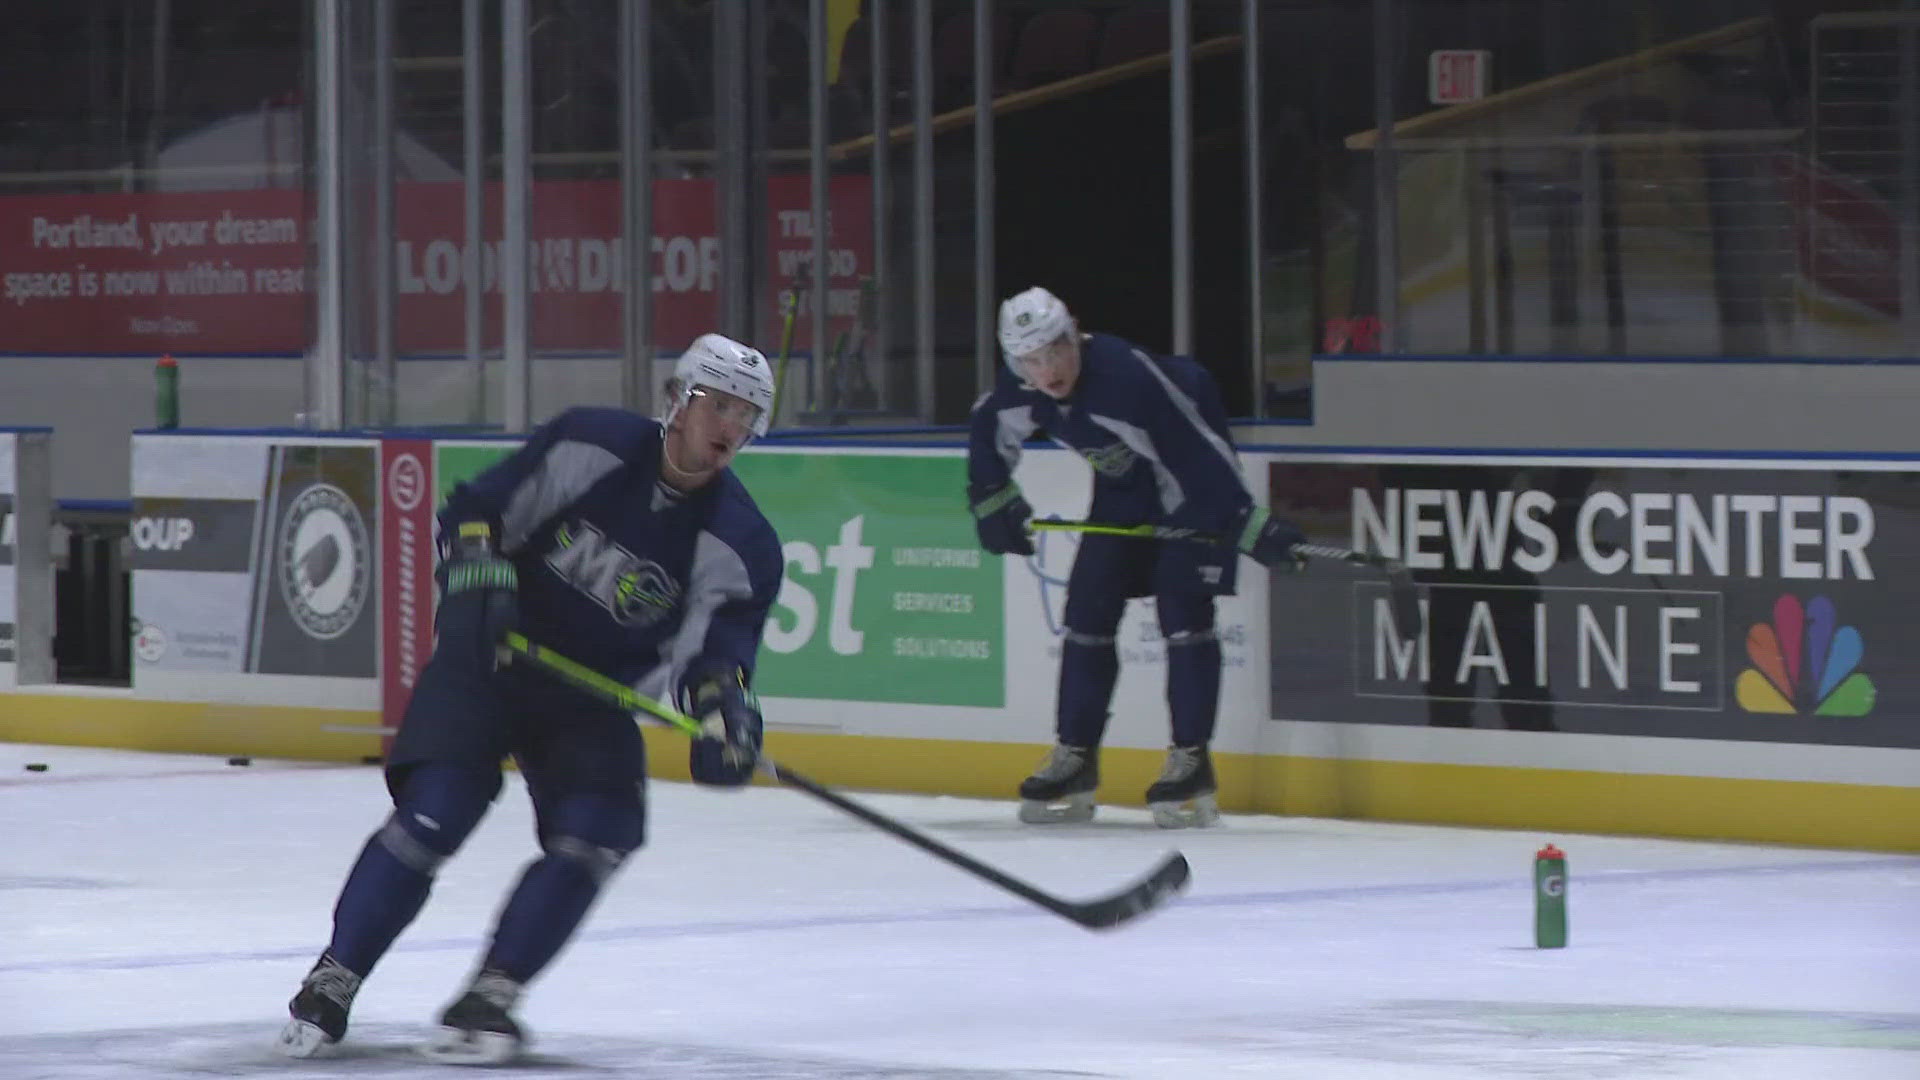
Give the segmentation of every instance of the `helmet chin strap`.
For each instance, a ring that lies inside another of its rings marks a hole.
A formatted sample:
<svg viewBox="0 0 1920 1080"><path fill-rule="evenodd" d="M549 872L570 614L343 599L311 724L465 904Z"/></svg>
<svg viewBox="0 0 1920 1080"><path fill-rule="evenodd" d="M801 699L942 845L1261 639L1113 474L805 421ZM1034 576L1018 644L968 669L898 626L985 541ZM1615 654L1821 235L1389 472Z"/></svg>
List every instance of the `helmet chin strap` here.
<svg viewBox="0 0 1920 1080"><path fill-rule="evenodd" d="M665 467L663 479L672 487L684 491L689 491L703 483L718 471L718 467L698 471L685 469L673 460L671 448L675 429L670 427L663 430L662 460Z"/></svg>

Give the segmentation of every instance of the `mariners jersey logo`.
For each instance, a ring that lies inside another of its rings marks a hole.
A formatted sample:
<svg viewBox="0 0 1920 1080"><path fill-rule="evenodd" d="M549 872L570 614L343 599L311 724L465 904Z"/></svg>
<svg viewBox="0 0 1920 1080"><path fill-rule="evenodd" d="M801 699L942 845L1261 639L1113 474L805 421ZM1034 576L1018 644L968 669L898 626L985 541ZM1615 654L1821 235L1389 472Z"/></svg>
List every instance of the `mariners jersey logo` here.
<svg viewBox="0 0 1920 1080"><path fill-rule="evenodd" d="M555 545L545 558L548 565L563 580L607 610L618 624L647 627L665 618L678 603L682 589L679 583L656 562L639 558L586 521L576 521L563 524L555 531Z"/></svg>
<svg viewBox="0 0 1920 1080"><path fill-rule="evenodd" d="M291 618L308 636L322 640L338 638L355 624L370 593L371 564L366 524L354 502L342 489L320 482L301 491L287 511L278 533L279 588Z"/></svg>
<svg viewBox="0 0 1920 1080"><path fill-rule="evenodd" d="M1123 443L1117 442L1104 447L1080 451L1082 455L1096 472L1111 477L1120 477L1131 469L1136 459L1135 453Z"/></svg>

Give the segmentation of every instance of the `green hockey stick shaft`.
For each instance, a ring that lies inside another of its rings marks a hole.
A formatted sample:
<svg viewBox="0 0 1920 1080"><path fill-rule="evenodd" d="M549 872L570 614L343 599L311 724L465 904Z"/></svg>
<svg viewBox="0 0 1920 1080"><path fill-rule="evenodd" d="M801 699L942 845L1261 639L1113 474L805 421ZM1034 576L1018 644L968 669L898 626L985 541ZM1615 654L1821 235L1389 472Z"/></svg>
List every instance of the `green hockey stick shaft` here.
<svg viewBox="0 0 1920 1080"><path fill-rule="evenodd" d="M515 631L505 635L505 651L512 657L523 658L580 689L630 713L647 715L692 737L699 737L702 733L701 723L675 709L646 697L622 683L536 643Z"/></svg>
<svg viewBox="0 0 1920 1080"><path fill-rule="evenodd" d="M1090 522L1053 519L1039 519L1028 522L1028 529L1035 531L1067 531L1103 535L1129 536L1139 538L1196 540L1202 542L1217 542L1216 538L1193 529L1151 525L1121 526Z"/></svg>

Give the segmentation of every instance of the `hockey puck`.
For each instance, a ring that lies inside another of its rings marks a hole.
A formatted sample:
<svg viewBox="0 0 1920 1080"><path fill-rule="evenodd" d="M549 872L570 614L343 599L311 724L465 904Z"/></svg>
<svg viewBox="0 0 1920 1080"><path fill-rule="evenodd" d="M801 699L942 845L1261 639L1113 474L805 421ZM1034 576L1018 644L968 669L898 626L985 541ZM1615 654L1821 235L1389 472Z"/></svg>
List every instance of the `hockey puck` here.
<svg viewBox="0 0 1920 1080"><path fill-rule="evenodd" d="M366 755L361 758L362 765L382 765L384 759L378 755Z"/></svg>
<svg viewBox="0 0 1920 1080"><path fill-rule="evenodd" d="M231 766L247 766L251 764L251 758L246 756L234 756L227 759L227 764Z"/></svg>
<svg viewBox="0 0 1920 1080"><path fill-rule="evenodd" d="M44 772L48 770L48 764L36 762L34 763L28 763L24 766L27 771L38 772Z"/></svg>

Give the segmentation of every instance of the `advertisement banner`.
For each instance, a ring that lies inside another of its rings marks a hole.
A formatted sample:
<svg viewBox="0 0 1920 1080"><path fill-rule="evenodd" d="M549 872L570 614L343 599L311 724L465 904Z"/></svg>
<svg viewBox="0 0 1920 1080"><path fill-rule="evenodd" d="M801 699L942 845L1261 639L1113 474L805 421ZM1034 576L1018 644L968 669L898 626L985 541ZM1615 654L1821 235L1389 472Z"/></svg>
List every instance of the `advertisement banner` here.
<svg viewBox="0 0 1920 1080"><path fill-rule="evenodd" d="M1340 564L1315 563L1306 574L1272 579L1272 717L1291 719L1920 749L1920 683L1902 662L1920 642L1911 614L1920 598L1920 472L1903 463L1529 457L1341 457L1336 460L1287 460L1270 466L1271 505L1318 541L1389 555L1405 562L1421 590L1425 629L1417 639L1402 639L1391 626L1384 581Z"/></svg>
<svg viewBox="0 0 1920 1080"><path fill-rule="evenodd" d="M6 311L7 351L59 355L186 353L248 355L299 353L306 349L309 242L305 195L298 189L0 197L0 310ZM620 187L616 181L544 181L532 185L529 255L533 346L544 351L594 351L620 348L622 295ZM466 275L482 275L489 340L498 337L500 238L489 236L476 263L466 250L458 184L403 182L395 190L396 334L402 353L457 352L463 348ZM671 350L717 323L719 255L713 182L705 179L655 180L652 250L655 338ZM829 313L851 321L871 259L870 182L863 176L840 176L832 181ZM768 276L784 286L808 271L812 241L809 184L806 176L776 176L768 179ZM778 296L762 312L763 338L779 331ZM488 185L486 219L497 231L499 186ZM795 340L809 341L808 304L800 305Z"/></svg>
<svg viewBox="0 0 1920 1080"><path fill-rule="evenodd" d="M998 560L981 552L964 505L964 460L957 455L863 454L759 451L737 458L735 468L781 537L787 573L765 635L758 678L762 691L775 696L856 701L1000 707L1006 697L1003 628L1004 577Z"/></svg>
<svg viewBox="0 0 1920 1080"><path fill-rule="evenodd" d="M1004 703L1003 576L999 561L982 555L958 493L964 490L963 462L957 455L871 454L779 451L762 447L736 458L734 467L781 538L787 573L767 627L757 673L758 685L768 696L998 707ZM455 443L436 446L435 487L441 499L458 483L515 449L506 443Z"/></svg>
<svg viewBox="0 0 1920 1080"><path fill-rule="evenodd" d="M269 446L265 441L180 438L136 438L133 460L133 505L129 528L136 686L143 671L245 673L260 533L264 530L260 498L266 487Z"/></svg>
<svg viewBox="0 0 1920 1080"><path fill-rule="evenodd" d="M140 439L135 454L129 565L133 573L136 679L140 670L372 677L376 670L376 627L372 607L378 568L372 541L378 526L375 447L331 442L302 443L180 437Z"/></svg>
<svg viewBox="0 0 1920 1080"><path fill-rule="evenodd" d="M0 431L0 664L8 668L0 685L10 684L13 677L11 671L15 658L16 585L15 550L17 527L14 503L16 476L14 435Z"/></svg>
<svg viewBox="0 0 1920 1080"><path fill-rule="evenodd" d="M419 673L430 655L433 642L434 497L431 472L432 444L426 440L384 439L380 448L382 485L380 522L381 580L381 708L383 725L397 730Z"/></svg>
<svg viewBox="0 0 1920 1080"><path fill-rule="evenodd" d="M378 534L378 459L376 446L279 444L270 456L262 564L268 575L254 597L256 614L249 654L249 670L265 673L373 677L377 670L377 622L374 612L378 560L373 540Z"/></svg>
<svg viewBox="0 0 1920 1080"><path fill-rule="evenodd" d="M382 726L395 730L400 727L417 677L432 653L437 586L433 578L437 557L437 511L455 485L480 473L518 448L518 441L439 442L390 438L381 444L381 551L382 555L381 596L382 628L380 691Z"/></svg>

